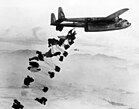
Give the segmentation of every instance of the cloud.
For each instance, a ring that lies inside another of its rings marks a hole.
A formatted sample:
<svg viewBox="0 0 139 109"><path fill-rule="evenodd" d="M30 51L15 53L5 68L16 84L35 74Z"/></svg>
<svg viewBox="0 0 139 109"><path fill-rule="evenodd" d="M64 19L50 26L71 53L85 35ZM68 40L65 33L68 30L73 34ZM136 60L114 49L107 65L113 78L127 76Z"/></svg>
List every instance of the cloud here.
<svg viewBox="0 0 139 109"><path fill-rule="evenodd" d="M23 30L17 31L20 29L18 28L11 27L11 28L6 29L0 32L1 37L0 38L0 42L5 42L17 44L27 45L38 44L47 44L47 38L48 38L46 33L43 29L42 27L35 27L28 30L25 30L21 31Z"/></svg>

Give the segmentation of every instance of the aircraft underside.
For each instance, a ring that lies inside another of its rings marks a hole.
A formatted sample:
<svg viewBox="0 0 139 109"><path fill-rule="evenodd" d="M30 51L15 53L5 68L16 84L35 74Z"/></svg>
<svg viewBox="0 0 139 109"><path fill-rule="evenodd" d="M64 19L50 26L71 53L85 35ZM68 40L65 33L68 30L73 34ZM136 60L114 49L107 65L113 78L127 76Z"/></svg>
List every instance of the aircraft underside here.
<svg viewBox="0 0 139 109"><path fill-rule="evenodd" d="M93 32L104 31L117 30L129 27L127 26L122 25L124 24L112 23L111 24L105 23L101 23L97 24L91 23L62 23L64 24L60 24L56 26L56 30L62 31L63 27L78 27L85 28L83 29L87 32Z"/></svg>
<svg viewBox="0 0 139 109"><path fill-rule="evenodd" d="M102 25L104 26L99 25L95 25L97 26L91 24L87 24L89 25L86 25L84 29L85 29L86 32L93 32L104 31L117 30L122 29L127 27L121 26L119 26L115 24L105 25L106 26Z"/></svg>

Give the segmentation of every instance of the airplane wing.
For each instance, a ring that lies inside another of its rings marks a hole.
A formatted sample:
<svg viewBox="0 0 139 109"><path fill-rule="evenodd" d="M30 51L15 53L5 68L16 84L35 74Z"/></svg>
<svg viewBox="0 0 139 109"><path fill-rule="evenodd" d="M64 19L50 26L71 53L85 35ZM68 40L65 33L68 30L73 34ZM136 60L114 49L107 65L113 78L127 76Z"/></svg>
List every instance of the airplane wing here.
<svg viewBox="0 0 139 109"><path fill-rule="evenodd" d="M119 16L130 9L127 8L123 8L125 9L122 9L106 17L106 19L113 19Z"/></svg>

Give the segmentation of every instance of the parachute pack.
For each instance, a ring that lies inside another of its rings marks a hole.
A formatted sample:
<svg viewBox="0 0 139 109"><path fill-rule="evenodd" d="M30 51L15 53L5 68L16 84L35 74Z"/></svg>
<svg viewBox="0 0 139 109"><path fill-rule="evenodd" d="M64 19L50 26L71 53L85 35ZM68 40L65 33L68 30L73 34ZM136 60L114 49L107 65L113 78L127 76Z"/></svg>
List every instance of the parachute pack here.
<svg viewBox="0 0 139 109"><path fill-rule="evenodd" d="M76 33L73 29L69 31L67 35L63 36L58 36L57 39L53 38L49 38L48 40L48 44L49 50L47 52L43 53L40 51L36 51L36 56L32 57L29 58L29 62L28 71L32 73L33 74L41 74L45 76L49 77L49 79L53 79L57 73L61 71L61 68L57 65L55 64L51 58L56 57L58 58L58 61L63 62L64 58L66 58L68 55L67 49L71 48L69 47L75 42L73 41L77 38L75 37ZM24 88L30 88L30 84L31 84L36 81L29 75L26 77L25 77L23 86L21 87ZM45 105L47 101L47 98L43 97L37 98L38 97L34 98L34 101L38 101L37 102L42 104ZM49 87L47 86L43 86L41 90L42 92L46 93L49 89ZM18 108L14 108L14 106L13 105L13 108L16 109Z"/></svg>

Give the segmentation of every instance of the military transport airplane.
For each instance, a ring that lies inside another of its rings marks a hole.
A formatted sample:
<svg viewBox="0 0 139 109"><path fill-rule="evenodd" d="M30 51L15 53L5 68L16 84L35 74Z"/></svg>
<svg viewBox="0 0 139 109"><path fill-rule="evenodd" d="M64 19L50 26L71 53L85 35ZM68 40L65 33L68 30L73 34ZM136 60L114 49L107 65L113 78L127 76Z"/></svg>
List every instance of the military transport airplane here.
<svg viewBox="0 0 139 109"><path fill-rule="evenodd" d="M117 30L126 28L130 26L132 24L130 23L126 20L118 17L120 16L120 15L129 10L128 8L125 8L118 11L106 17L93 17L77 18L66 18L64 13L62 7L59 7L58 10L58 17L57 21L56 18L54 14L55 13L51 13L51 25L56 26L56 30L61 31L63 30L63 27L80 27L84 28L85 32L95 32L104 31Z"/></svg>

